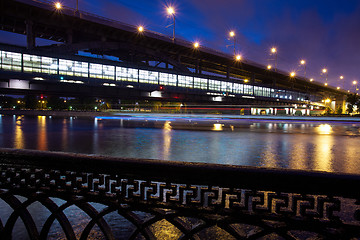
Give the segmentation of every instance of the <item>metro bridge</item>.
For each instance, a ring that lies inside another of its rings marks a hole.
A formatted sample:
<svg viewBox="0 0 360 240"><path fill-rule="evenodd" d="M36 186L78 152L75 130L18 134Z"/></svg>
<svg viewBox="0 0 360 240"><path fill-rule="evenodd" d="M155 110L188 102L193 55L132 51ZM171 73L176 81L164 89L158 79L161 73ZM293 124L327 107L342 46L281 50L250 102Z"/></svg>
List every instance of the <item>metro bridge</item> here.
<svg viewBox="0 0 360 240"><path fill-rule="evenodd" d="M321 101L328 99L328 105L334 109L340 107L345 110L345 97L347 92L300 77L290 77L288 72L269 70L264 66L247 60L236 61L233 56L204 47L194 48L193 43L178 38L174 38L150 31L138 32L137 27L69 8L56 9L53 2L46 1L18 0L14 1L0 0L0 30L26 35L27 47L0 45L0 94L45 94L63 96L86 96L141 100L171 101L185 103L210 104L214 105L301 106L310 110L321 105ZM60 43L46 46L36 46L36 38L52 40Z"/></svg>

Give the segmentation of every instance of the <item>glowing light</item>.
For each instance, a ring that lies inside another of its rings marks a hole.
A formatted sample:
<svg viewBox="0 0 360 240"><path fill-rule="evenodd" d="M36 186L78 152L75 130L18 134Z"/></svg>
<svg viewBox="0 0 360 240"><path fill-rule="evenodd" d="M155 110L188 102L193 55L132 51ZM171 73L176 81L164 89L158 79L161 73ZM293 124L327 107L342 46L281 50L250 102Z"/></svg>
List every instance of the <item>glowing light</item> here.
<svg viewBox="0 0 360 240"><path fill-rule="evenodd" d="M356 85L357 83L358 82L354 80L352 83L354 84L352 85Z"/></svg>
<svg viewBox="0 0 360 240"><path fill-rule="evenodd" d="M56 10L57 9L61 9L62 7L61 3L60 2L56 2L55 5Z"/></svg>
<svg viewBox="0 0 360 240"><path fill-rule="evenodd" d="M291 77L295 77L296 73L295 72L291 72L290 75Z"/></svg>
<svg viewBox="0 0 360 240"><path fill-rule="evenodd" d="M301 60L300 63L302 65L303 65L307 62L305 60Z"/></svg>
<svg viewBox="0 0 360 240"><path fill-rule="evenodd" d="M175 13L175 12L174 8L170 6L170 7L167 8L167 13L170 15L174 15Z"/></svg>
<svg viewBox="0 0 360 240"><path fill-rule="evenodd" d="M236 55L235 58L238 62L239 61L242 59L241 55Z"/></svg>
<svg viewBox="0 0 360 240"><path fill-rule="evenodd" d="M140 32L140 33L144 31L144 27L143 26L139 26L138 28L138 32Z"/></svg>
<svg viewBox="0 0 360 240"><path fill-rule="evenodd" d="M276 53L277 51L278 50L274 47L272 47L271 50L272 53Z"/></svg>
<svg viewBox="0 0 360 240"><path fill-rule="evenodd" d="M329 83L324 83L325 86L329 85L327 84Z"/></svg>
<svg viewBox="0 0 360 240"><path fill-rule="evenodd" d="M230 31L229 33L230 37L234 37L235 36L235 32L234 31Z"/></svg>
<svg viewBox="0 0 360 240"><path fill-rule="evenodd" d="M244 82L247 83L250 81L248 79L244 79Z"/></svg>
<svg viewBox="0 0 360 240"><path fill-rule="evenodd" d="M330 99L327 99L323 102L328 103L332 102L331 101Z"/></svg>
<svg viewBox="0 0 360 240"><path fill-rule="evenodd" d="M340 79L344 79L344 77L342 76L340 76Z"/></svg>
<svg viewBox="0 0 360 240"><path fill-rule="evenodd" d="M168 131L172 129L171 124L170 126L171 122L170 121L166 121L164 124L163 130L164 128L164 130L168 130Z"/></svg>
<svg viewBox="0 0 360 240"><path fill-rule="evenodd" d="M198 42L196 42L192 45L194 45L194 48L199 48L199 46L200 46Z"/></svg>
<svg viewBox="0 0 360 240"><path fill-rule="evenodd" d="M214 124L212 130L215 131L222 131L223 129L223 124L222 124L216 123L218 124Z"/></svg>
<svg viewBox="0 0 360 240"><path fill-rule="evenodd" d="M270 65L268 65L267 68L269 70L271 70L272 66Z"/></svg>
<svg viewBox="0 0 360 240"><path fill-rule="evenodd" d="M327 69L325 68L323 69L322 70L323 73L327 73Z"/></svg>
<svg viewBox="0 0 360 240"><path fill-rule="evenodd" d="M337 90L341 89L339 88L341 87L337 87Z"/></svg>
<svg viewBox="0 0 360 240"><path fill-rule="evenodd" d="M315 128L318 133L320 134L324 134L328 135L332 133L332 127L328 124L323 124L319 125L319 126Z"/></svg>
<svg viewBox="0 0 360 240"><path fill-rule="evenodd" d="M313 82L315 80L312 78L310 78L310 82Z"/></svg>

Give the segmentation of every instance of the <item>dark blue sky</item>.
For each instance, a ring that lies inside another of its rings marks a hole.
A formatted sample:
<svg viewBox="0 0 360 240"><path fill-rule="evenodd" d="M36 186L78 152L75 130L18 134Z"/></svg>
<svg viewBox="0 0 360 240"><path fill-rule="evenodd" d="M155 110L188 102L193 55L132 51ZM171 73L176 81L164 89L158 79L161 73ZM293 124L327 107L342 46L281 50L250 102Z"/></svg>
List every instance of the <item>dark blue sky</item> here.
<svg viewBox="0 0 360 240"><path fill-rule="evenodd" d="M325 82L325 77L320 75L322 67L328 68L328 80L331 85L342 87L344 82L346 89L353 88L352 80L360 80L360 1L356 0L337 1L333 0L226 0L180 0L171 2L156 0L79 0L79 9L124 22L135 25L142 24L148 29L168 35L172 35L172 28L165 27L173 22L166 14L165 5L174 5L176 13L176 35L191 41L198 40L202 45L226 52L231 53L234 48L225 46L233 43L227 39L230 30L236 31L237 48L245 58L265 65L269 63L269 51L272 46L276 46L278 50L278 68L288 71L298 70L298 75L303 75L303 71L300 72L299 61L304 58L307 62L307 77L311 77L320 82ZM75 8L76 0L62 0L62 4ZM344 81L339 79L339 75L344 75Z"/></svg>

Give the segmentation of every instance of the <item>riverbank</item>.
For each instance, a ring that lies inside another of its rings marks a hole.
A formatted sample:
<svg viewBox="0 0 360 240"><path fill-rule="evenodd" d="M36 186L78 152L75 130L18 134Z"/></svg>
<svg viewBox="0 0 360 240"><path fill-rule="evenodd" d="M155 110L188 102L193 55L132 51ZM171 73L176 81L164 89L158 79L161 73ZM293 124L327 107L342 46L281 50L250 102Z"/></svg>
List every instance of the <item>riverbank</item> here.
<svg viewBox="0 0 360 240"><path fill-rule="evenodd" d="M238 119L278 121L296 121L300 122L315 121L351 122L360 123L360 117L344 116L302 116L272 115L241 115L219 114L183 114L179 113L175 114L167 113L152 113L130 112L106 111L107 112L97 111L62 111L40 110L4 110L0 110L0 114L5 115L15 115L38 116L47 116L70 117L122 117L145 118L160 118L164 119L169 118L173 119L176 118L201 119L224 120L234 120Z"/></svg>

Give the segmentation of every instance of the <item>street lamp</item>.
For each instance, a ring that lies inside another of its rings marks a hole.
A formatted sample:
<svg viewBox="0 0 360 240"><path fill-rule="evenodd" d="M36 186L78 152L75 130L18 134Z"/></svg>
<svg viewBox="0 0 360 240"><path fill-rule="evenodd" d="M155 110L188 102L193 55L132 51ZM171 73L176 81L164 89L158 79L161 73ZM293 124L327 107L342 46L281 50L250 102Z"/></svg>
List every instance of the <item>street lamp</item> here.
<svg viewBox="0 0 360 240"><path fill-rule="evenodd" d="M310 78L310 82L313 82L315 80L312 78Z"/></svg>
<svg viewBox="0 0 360 240"><path fill-rule="evenodd" d="M200 46L198 42L195 42L193 45L195 49L199 48L199 46Z"/></svg>
<svg viewBox="0 0 360 240"><path fill-rule="evenodd" d="M139 33L142 33L144 31L144 27L142 26L138 26L138 29L137 29Z"/></svg>
<svg viewBox="0 0 360 240"><path fill-rule="evenodd" d="M341 82L342 82L342 88L344 88L344 81L341 81L344 79L344 76L340 75L342 76L339 77Z"/></svg>
<svg viewBox="0 0 360 240"><path fill-rule="evenodd" d="M242 59L241 54L240 56L239 54L235 56L235 60L238 61L240 61Z"/></svg>
<svg viewBox="0 0 360 240"><path fill-rule="evenodd" d="M173 17L173 38L172 38L174 42L175 38L175 11L173 7L169 6L167 9L167 11L168 15Z"/></svg>
<svg viewBox="0 0 360 240"><path fill-rule="evenodd" d="M277 67L277 49L274 47L272 47L271 50L271 54L275 55L275 60L274 58L275 62L274 70L276 73Z"/></svg>
<svg viewBox="0 0 360 240"><path fill-rule="evenodd" d="M230 31L229 34L230 37L233 38L234 43L233 44L234 51L234 55L236 55L236 43L235 32L234 31Z"/></svg>
<svg viewBox="0 0 360 240"><path fill-rule="evenodd" d="M306 76L306 61L302 59L300 62L300 65L304 66L304 79Z"/></svg>
<svg viewBox="0 0 360 240"><path fill-rule="evenodd" d="M270 65L268 65L267 68L269 70L271 70L272 66Z"/></svg>
<svg viewBox="0 0 360 240"><path fill-rule="evenodd" d="M357 81L355 80L352 82L355 87L355 91L357 91L358 90L357 85Z"/></svg>
<svg viewBox="0 0 360 240"><path fill-rule="evenodd" d="M323 74L325 74L325 84L326 82L325 86L327 86L328 70L325 68L323 68L322 71Z"/></svg>
<svg viewBox="0 0 360 240"><path fill-rule="evenodd" d="M296 73L295 72L291 72L290 75L290 77L293 77L291 78L295 77Z"/></svg>
<svg viewBox="0 0 360 240"><path fill-rule="evenodd" d="M55 8L58 10L59 10L63 7L62 6L60 2L56 2L55 4Z"/></svg>

